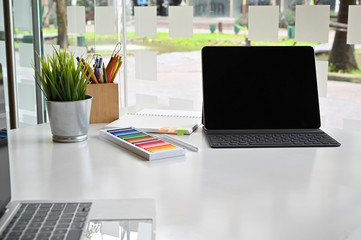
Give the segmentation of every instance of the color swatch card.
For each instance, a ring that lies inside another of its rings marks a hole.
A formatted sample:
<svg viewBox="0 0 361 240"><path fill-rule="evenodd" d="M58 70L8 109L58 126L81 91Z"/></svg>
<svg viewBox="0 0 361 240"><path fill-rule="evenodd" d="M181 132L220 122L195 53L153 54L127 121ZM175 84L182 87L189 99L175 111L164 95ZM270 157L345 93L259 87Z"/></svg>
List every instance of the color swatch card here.
<svg viewBox="0 0 361 240"><path fill-rule="evenodd" d="M67 6L67 21L68 33L81 34L82 34L86 33L86 29L85 20L86 19L85 12L85 7L83 6Z"/></svg>
<svg viewBox="0 0 361 240"><path fill-rule="evenodd" d="M271 41L278 42L278 36L279 14L279 6L249 6L248 29L248 36L249 40L256 41Z"/></svg>
<svg viewBox="0 0 361 240"><path fill-rule="evenodd" d="M347 44L361 44L361 31L359 25L361 21L361 6L359 5L350 5L349 8L348 19L347 38Z"/></svg>
<svg viewBox="0 0 361 240"><path fill-rule="evenodd" d="M168 7L169 13L169 37L180 38L193 38L193 6L170 6Z"/></svg>
<svg viewBox="0 0 361 240"><path fill-rule="evenodd" d="M157 20L156 16L157 14L157 10L155 6L150 7L145 7L141 6L143 7L134 7L135 27L135 36L153 37L157 37Z"/></svg>
<svg viewBox="0 0 361 240"><path fill-rule="evenodd" d="M115 33L116 20L115 11L114 7L110 6L102 6L98 7L95 7L95 34L106 35L114 35Z"/></svg>
<svg viewBox="0 0 361 240"><path fill-rule="evenodd" d="M182 148L169 143L156 137L131 127L127 128L107 129L100 130L100 136L137 154L149 160L153 160L172 157L181 156L185 155L185 149Z"/></svg>
<svg viewBox="0 0 361 240"><path fill-rule="evenodd" d="M329 23L330 9L330 5L314 5L310 6L304 5L297 5L296 8L295 31L295 42L309 42L324 43L328 43L329 33Z"/></svg>

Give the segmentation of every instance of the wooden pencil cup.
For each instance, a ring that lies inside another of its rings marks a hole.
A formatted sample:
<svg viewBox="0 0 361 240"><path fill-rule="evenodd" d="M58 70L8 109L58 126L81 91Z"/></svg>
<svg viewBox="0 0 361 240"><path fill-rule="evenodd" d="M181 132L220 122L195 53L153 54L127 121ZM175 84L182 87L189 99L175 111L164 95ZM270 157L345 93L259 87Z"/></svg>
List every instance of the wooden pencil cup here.
<svg viewBox="0 0 361 240"><path fill-rule="evenodd" d="M109 123L118 119L119 117L119 104L118 87L118 83L106 83L102 84L91 84L88 86L86 94L93 96L93 99L91 108L90 123Z"/></svg>

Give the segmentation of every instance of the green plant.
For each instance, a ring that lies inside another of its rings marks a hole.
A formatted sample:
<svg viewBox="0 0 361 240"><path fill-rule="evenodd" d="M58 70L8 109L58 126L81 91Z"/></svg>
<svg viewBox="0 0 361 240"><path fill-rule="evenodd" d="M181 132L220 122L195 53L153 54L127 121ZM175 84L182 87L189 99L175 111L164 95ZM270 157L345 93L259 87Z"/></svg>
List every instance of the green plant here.
<svg viewBox="0 0 361 240"><path fill-rule="evenodd" d="M37 82L40 86L47 100L52 101L71 101L84 100L90 76L91 76L92 72L88 73L89 63L75 65L73 53L66 51L68 50L58 49L53 46L53 54L42 57L38 54L37 54L41 64L42 71L40 72L35 67L33 62L32 66L40 80Z"/></svg>
<svg viewBox="0 0 361 240"><path fill-rule="evenodd" d="M235 24L239 24L237 25L248 27L248 12L245 16L244 18L243 15L241 15L237 18L235 20Z"/></svg>
<svg viewBox="0 0 361 240"><path fill-rule="evenodd" d="M295 11L285 11L285 12L281 14L279 23L280 21L279 27L282 28L287 28L289 26L295 26Z"/></svg>

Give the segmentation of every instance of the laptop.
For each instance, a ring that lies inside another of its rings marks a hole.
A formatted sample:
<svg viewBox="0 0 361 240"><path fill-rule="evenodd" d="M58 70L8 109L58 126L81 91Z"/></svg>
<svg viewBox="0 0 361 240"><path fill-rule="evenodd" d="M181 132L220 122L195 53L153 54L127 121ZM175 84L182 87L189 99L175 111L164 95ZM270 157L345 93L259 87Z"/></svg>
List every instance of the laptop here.
<svg viewBox="0 0 361 240"><path fill-rule="evenodd" d="M131 232L136 235L149 236L149 240L154 238L155 202L151 199L129 199L107 200L81 201L73 200L56 202L50 201L11 201L10 168L8 141L4 94L4 84L0 65L0 240L21 239L62 239L73 240L82 239L87 235L87 239L103 239L102 236L111 236L111 239L120 239L121 234L127 235ZM118 238L114 238L114 232L118 232L121 228L123 232L118 234ZM133 226L133 230L128 228Z"/></svg>
<svg viewBox="0 0 361 240"><path fill-rule="evenodd" d="M338 147L340 143L320 129L320 117L314 48L307 46L206 46L202 50L203 100L203 118L204 132L211 147L215 148L264 147Z"/></svg>

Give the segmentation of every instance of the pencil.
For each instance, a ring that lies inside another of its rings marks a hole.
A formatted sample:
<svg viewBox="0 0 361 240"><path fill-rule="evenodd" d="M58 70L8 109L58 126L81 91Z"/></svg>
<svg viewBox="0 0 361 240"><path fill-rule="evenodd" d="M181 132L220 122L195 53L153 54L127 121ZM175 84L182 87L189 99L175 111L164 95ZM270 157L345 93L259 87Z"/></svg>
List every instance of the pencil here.
<svg viewBox="0 0 361 240"><path fill-rule="evenodd" d="M87 70L88 74L92 75L90 76L92 81L92 82L97 83L98 83L98 82L95 76L93 71L91 70L90 66L86 63L84 59L81 59L84 66Z"/></svg>
<svg viewBox="0 0 361 240"><path fill-rule="evenodd" d="M106 69L104 63L103 64L103 73L104 83L107 83L107 78Z"/></svg>
<svg viewBox="0 0 361 240"><path fill-rule="evenodd" d="M107 78L110 83L110 79L111 79L114 67L117 62L118 58L118 56L117 56L112 59L111 60L108 65L107 68Z"/></svg>
<svg viewBox="0 0 361 240"><path fill-rule="evenodd" d="M122 61L120 61L118 65L114 75L110 82L113 83L118 72L122 64Z"/></svg>

